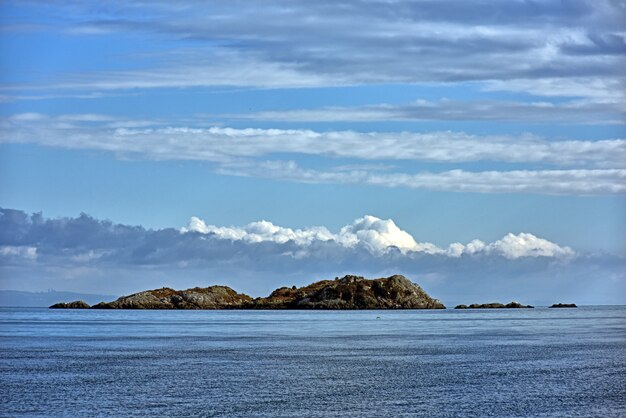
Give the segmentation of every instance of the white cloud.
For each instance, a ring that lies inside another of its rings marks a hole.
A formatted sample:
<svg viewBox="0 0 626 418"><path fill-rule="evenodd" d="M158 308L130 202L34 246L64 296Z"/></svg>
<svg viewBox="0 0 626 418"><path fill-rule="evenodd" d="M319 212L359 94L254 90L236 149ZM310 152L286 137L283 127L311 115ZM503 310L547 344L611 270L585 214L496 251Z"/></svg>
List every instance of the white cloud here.
<svg viewBox="0 0 626 418"><path fill-rule="evenodd" d="M487 244L479 240L474 240L465 245L458 243L449 244L446 254L452 257L459 257L463 255L471 255L483 253L488 254L496 254L509 259L516 259L522 257L552 257L565 258L574 256L575 252L570 247L562 246L541 238L529 233L520 233L518 234L508 233L501 239L489 244Z"/></svg>
<svg viewBox="0 0 626 418"><path fill-rule="evenodd" d="M365 245L372 253L384 253L390 248L394 247L399 249L403 254L409 251L429 253L432 254L442 252L439 248L432 244L428 243L417 243L411 235L405 231L399 229L392 219L384 220L368 215L355 220L353 224L344 226L340 231L336 239L340 243L345 246L350 247L360 245Z"/></svg>
<svg viewBox="0 0 626 418"><path fill-rule="evenodd" d="M588 77L574 77L562 78L548 77L537 79L528 78L524 79L498 80L488 81L485 86L485 91L503 91L522 92L540 96L582 97L595 99L596 103L614 103L623 111L626 98L626 79L622 77L606 77L590 76Z"/></svg>
<svg viewBox="0 0 626 418"><path fill-rule="evenodd" d="M305 230L286 228L277 226L270 222L262 220L263 221L253 222L243 227L220 227L212 225L208 225L202 220L196 217L192 217L186 227L181 229L182 233L191 232L198 232L204 234L210 234L218 238L251 243L270 242L281 244L288 241L292 241L299 245L305 246L314 241L327 241L336 238L324 227L318 227L303 229Z"/></svg>
<svg viewBox="0 0 626 418"><path fill-rule="evenodd" d="M188 126L160 127L160 121L154 121L152 126L141 129L115 128L121 124L129 126L136 124L146 125L149 121L133 121L113 120L103 115L63 115L53 118L38 114L30 114L25 122L24 116L1 119L2 142L35 143L42 145L81 149L90 149L141 154L148 158L160 159L197 160L220 162L240 158L259 157L281 153L286 153L367 160L401 160L449 163L487 161L496 161L514 163L537 163L567 166L622 167L626 158L626 139L590 140L551 140L531 135L473 135L462 132L439 131L424 133L402 132L317 131L302 129L265 129L247 128L241 129L213 126L208 128Z"/></svg>
<svg viewBox="0 0 626 418"><path fill-rule="evenodd" d="M32 246L0 246L0 256L9 257L13 257L22 258L26 259L33 260L37 258L37 248Z"/></svg>
<svg viewBox="0 0 626 418"><path fill-rule="evenodd" d="M526 257L530 256L535 257L539 256L556 257L566 257L574 255L574 251L568 247L562 247L556 244L528 233L521 233L517 235L510 233L499 240L486 246L486 250L498 252L507 258L513 259L521 257Z"/></svg>
<svg viewBox="0 0 626 418"><path fill-rule="evenodd" d="M255 164L242 164L231 166L222 166L217 170L221 174L262 177L308 183L364 184L385 187L403 187L417 189L459 192L494 193L522 193L564 195L583 195L622 194L626 193L626 169L589 169L553 170L466 171L458 169L438 172L404 173L383 173L360 170L348 171L322 171L302 168L293 161L268 161Z"/></svg>
<svg viewBox="0 0 626 418"><path fill-rule="evenodd" d="M605 98L594 98L594 100L574 100L558 103L543 101L528 102L518 101L479 100L465 101L444 99L436 101L420 100L405 104L384 104L348 107L331 107L274 111L267 111L248 113L207 115L207 117L217 117L235 120L246 120L304 122L348 122L445 120L449 121L469 120L490 121L509 121L531 123L560 122L574 122L578 124L626 124L624 101L615 96L615 100L609 101ZM497 84L489 83L487 89L494 90L498 89ZM585 90L574 90L573 85L570 93L580 92ZM577 94L590 97L590 94Z"/></svg>
<svg viewBox="0 0 626 418"><path fill-rule="evenodd" d="M283 244L291 242L302 248L297 253L298 257L308 256L307 250L318 242L333 242L344 248L363 248L377 257L398 249L404 255L415 254L443 255L453 257L459 257L463 255L494 254L510 259L525 257L570 257L575 255L573 250L527 233L514 234L509 233L501 239L487 245L479 240L474 240L467 244L453 243L447 249L443 249L434 244L426 242L417 242L412 235L401 229L390 219L384 220L371 215L367 215L341 228L339 232L334 234L324 227L313 227L296 230L275 225L267 221L254 222L242 227L221 227L207 224L197 217L192 217L187 226L180 229L183 234L193 232L211 236L220 240L241 241L249 244L268 243Z"/></svg>
<svg viewBox="0 0 626 418"><path fill-rule="evenodd" d="M0 143L30 143L72 149L91 149L112 152L118 156L162 160L198 160L213 163L216 173L228 175L251 176L312 183L367 184L381 186L450 191L492 193L587 194L621 194L626 192L626 139L589 140L551 140L529 135L514 136L498 135L482 136L450 131L425 133L397 132L318 131L297 129L241 129L222 127L161 127L160 122L119 120L101 115L62 115L53 117L40 114L30 114L0 119ZM330 160L329 168L322 170L302 168L296 161L280 160L260 160L260 158L281 154L304 156L313 155ZM401 160L438 163L444 167L430 171L409 172L384 163ZM472 171L457 169L455 163L498 162L515 165L510 169ZM332 165L336 158L356 160L357 164L344 163ZM383 162L379 165L358 164L359 160ZM118 126L148 126L144 128L118 128ZM558 170L546 168L545 165L559 166ZM533 168L519 168L519 164L527 164Z"/></svg>
<svg viewBox="0 0 626 418"><path fill-rule="evenodd" d="M282 87L326 86L385 83L443 82L475 80L491 81L559 79L604 77L623 80L623 9L620 2L605 0L567 2L553 1L534 2L508 1L473 4L455 1L417 2L409 1L346 3L277 0L267 4L252 2L218 2L194 3L193 8L156 2L112 5L114 12L58 3L55 15L66 17L49 25L67 34L98 36L141 34L149 39L154 37L178 44L168 51L131 51L147 60L141 71L135 66L115 71L73 72L65 74L51 87L93 90L172 87L221 86ZM591 96L613 94L608 86L600 84L599 89L585 89ZM533 91L532 82L524 86Z"/></svg>

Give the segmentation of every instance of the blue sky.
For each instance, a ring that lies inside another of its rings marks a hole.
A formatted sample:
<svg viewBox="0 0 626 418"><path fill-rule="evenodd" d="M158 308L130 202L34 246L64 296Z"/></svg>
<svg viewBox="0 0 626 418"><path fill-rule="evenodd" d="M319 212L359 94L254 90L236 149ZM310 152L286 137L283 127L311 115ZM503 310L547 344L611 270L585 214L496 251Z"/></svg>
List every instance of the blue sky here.
<svg viewBox="0 0 626 418"><path fill-rule="evenodd" d="M37 290L48 289L122 293L166 285L181 287L225 282L258 296L287 281L302 284L346 272L368 275L402 272L440 298L456 302L465 293L477 298L526 298L528 302L544 301L546 293L570 288L565 296L591 303L624 303L626 240L626 151L625 102L626 6L620 1L510 1L466 2L449 1L267 2L30 2L4 2L0 8L0 194L4 228L0 245L0 289ZM64 229L85 227L81 212L93 221L90 231L109 240L100 244ZM153 253L176 254L159 264L150 257L125 257L125 251L144 252L146 239ZM141 227L141 234L120 237L112 225ZM594 277L592 291L580 281Z"/></svg>

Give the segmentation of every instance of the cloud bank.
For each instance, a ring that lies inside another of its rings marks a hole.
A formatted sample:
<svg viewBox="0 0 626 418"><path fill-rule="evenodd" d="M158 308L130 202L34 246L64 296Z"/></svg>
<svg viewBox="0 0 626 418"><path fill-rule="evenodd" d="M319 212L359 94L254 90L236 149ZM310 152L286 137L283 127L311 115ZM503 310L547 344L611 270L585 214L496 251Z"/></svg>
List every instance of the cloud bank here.
<svg viewBox="0 0 626 418"><path fill-rule="evenodd" d="M488 243L477 239L465 244L455 243L442 247L416 239L390 219L365 216L333 232L322 226L296 229L261 221L242 226L215 226L193 216L184 228L148 229L98 220L85 214L72 218L49 218L12 209L0 209L0 272L4 289L43 290L51 287L85 292L124 293L162 286L185 287L222 283L257 296L289 283L302 285L321 279L349 273L371 276L382 276L396 273L405 274L448 303L458 303L497 297L504 299L527 297L528 302L554 302L545 293L577 296L576 301L586 300L601 303L617 299L626 285L626 259L616 255L580 253L566 246L523 232L505 234L501 239Z"/></svg>

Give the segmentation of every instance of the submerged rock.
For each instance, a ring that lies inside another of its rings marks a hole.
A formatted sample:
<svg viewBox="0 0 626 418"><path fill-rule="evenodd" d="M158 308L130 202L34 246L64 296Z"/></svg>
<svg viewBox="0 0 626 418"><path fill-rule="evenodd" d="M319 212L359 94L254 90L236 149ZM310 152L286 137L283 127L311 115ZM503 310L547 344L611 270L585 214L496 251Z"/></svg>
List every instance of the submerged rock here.
<svg viewBox="0 0 626 418"><path fill-rule="evenodd" d="M446 309L440 301L432 298L417 285L400 275L370 280L360 276L348 275L340 279L319 281L304 287L298 288L283 287L276 290L268 297L256 299L246 307L256 309Z"/></svg>
<svg viewBox="0 0 626 418"><path fill-rule="evenodd" d="M531 305L524 305L514 301L507 304L497 303L493 303L477 304L475 303L468 306L463 304L455 306L455 309L490 309L513 308L535 308Z"/></svg>
<svg viewBox="0 0 626 418"><path fill-rule="evenodd" d="M194 288L180 291L169 288L164 288L146 291L122 297L112 302L102 302L92 307L92 309L226 309L241 308L244 303L251 302L252 298L247 295L238 293L232 289L226 286L212 286L205 288Z"/></svg>
<svg viewBox="0 0 626 418"><path fill-rule="evenodd" d="M569 304L565 303L556 303L552 305L551 304L550 308L577 308L577 305L573 303Z"/></svg>
<svg viewBox="0 0 626 418"><path fill-rule="evenodd" d="M67 303L63 302L54 304L49 307L51 309L86 309L90 308L90 305L85 302L81 300L77 301L75 301Z"/></svg>

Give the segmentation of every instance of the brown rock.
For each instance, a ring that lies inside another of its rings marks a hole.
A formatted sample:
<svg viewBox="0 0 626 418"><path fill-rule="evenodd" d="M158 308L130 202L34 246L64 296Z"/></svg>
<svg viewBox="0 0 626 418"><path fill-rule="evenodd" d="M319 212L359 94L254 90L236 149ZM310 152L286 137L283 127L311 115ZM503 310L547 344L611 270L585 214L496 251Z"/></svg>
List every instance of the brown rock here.
<svg viewBox="0 0 626 418"><path fill-rule="evenodd" d="M127 296L121 297L115 301L107 303L103 302L93 306L92 309L226 309L241 308L243 304L252 300L248 295L238 293L229 287L223 286L211 286L206 288L195 288L179 291L168 288L163 288L141 292Z"/></svg>
<svg viewBox="0 0 626 418"><path fill-rule="evenodd" d="M358 276L348 275L340 279L319 281L301 288L293 288L283 287L276 290L269 296L265 298L258 298L245 306L252 309L446 309L440 301L433 299L417 285L400 275L371 280Z"/></svg>

